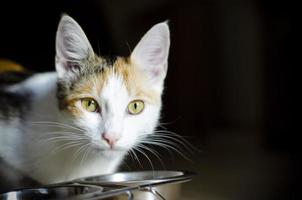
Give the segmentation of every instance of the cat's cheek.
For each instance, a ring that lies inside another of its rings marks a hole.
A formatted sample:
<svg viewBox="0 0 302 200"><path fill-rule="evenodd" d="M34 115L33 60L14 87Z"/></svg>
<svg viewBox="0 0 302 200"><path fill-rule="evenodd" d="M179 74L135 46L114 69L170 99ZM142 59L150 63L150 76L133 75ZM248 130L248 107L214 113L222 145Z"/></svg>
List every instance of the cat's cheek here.
<svg viewBox="0 0 302 200"><path fill-rule="evenodd" d="M94 140L98 140L101 138L100 133L101 132L100 129L102 129L101 124L101 116L97 113L92 113L86 112L84 111L75 121L76 124L81 128L85 130L86 131L82 134L85 134L90 137Z"/></svg>
<svg viewBox="0 0 302 200"><path fill-rule="evenodd" d="M137 117L135 120L134 116L132 116L124 121L124 128L123 130L121 139L117 142L117 147L120 148L127 150L128 150L135 146L139 141L140 123L141 123L139 119Z"/></svg>

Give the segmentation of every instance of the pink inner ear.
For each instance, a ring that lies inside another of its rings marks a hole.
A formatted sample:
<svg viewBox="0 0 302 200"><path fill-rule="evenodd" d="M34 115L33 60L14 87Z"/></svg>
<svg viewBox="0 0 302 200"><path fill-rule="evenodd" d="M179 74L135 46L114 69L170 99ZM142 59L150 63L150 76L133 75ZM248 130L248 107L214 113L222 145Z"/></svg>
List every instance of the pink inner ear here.
<svg viewBox="0 0 302 200"><path fill-rule="evenodd" d="M149 64L154 66L161 65L162 63L165 58L164 59L164 54L162 48L157 48L155 49L154 49L147 59L147 60L149 63Z"/></svg>
<svg viewBox="0 0 302 200"><path fill-rule="evenodd" d="M161 70L158 68L153 68L151 72L152 73L152 77L158 77L160 74Z"/></svg>
<svg viewBox="0 0 302 200"><path fill-rule="evenodd" d="M154 53L156 55L157 55L161 54L162 50L161 48L155 48Z"/></svg>

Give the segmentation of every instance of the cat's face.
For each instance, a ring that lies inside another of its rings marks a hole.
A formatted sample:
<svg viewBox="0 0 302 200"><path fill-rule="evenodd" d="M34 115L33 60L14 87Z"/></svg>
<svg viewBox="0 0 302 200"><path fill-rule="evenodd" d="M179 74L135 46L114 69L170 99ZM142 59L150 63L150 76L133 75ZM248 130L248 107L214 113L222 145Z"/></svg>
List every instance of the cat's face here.
<svg viewBox="0 0 302 200"><path fill-rule="evenodd" d="M106 153L114 151L127 151L136 144L146 135L151 134L157 125L160 114L163 83L167 70L167 61L170 43L169 38L169 30L166 23L157 24L148 31L135 48L131 55L127 58L119 57L109 59L107 58L98 57L94 52L84 33L78 24L71 18L67 16L62 16L57 33L56 44L56 67L59 79L58 84L58 99L60 108L62 112L66 112L76 126L84 130L83 135L88 138L92 146L96 149Z"/></svg>

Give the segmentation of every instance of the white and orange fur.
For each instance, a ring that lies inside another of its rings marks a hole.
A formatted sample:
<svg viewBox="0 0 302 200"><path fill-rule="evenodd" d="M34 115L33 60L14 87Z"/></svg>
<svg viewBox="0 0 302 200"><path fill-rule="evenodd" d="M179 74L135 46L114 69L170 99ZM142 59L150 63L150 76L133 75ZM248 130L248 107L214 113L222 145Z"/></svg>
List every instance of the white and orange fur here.
<svg viewBox="0 0 302 200"><path fill-rule="evenodd" d="M37 74L18 84L7 87L6 91L11 93L28 95L29 102L29 108L22 118L11 116L9 121L0 120L0 157L11 166L26 175L43 184L57 183L67 181L81 177L91 176L115 172L127 153L133 147L144 137L153 133L159 121L164 80L167 72L167 64L170 42L169 28L166 22L157 24L150 29L139 42L129 57L118 57L112 62L96 55L80 26L70 17L64 14L59 24L56 39L56 72L50 72ZM142 100L145 105L144 110L139 115L130 115L127 111L127 104L136 99ZM80 100L87 97L92 98L98 103L101 112L90 112L82 108Z"/></svg>

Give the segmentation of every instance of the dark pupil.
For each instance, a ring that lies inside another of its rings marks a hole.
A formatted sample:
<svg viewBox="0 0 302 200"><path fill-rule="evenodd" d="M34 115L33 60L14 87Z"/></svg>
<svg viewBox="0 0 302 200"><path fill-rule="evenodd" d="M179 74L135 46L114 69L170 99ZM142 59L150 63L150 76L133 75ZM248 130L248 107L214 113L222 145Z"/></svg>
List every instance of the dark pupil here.
<svg viewBox="0 0 302 200"><path fill-rule="evenodd" d="M134 109L136 110L138 106L137 103L134 103Z"/></svg>
<svg viewBox="0 0 302 200"><path fill-rule="evenodd" d="M92 102L91 100L89 101L88 102L88 106L91 106Z"/></svg>

